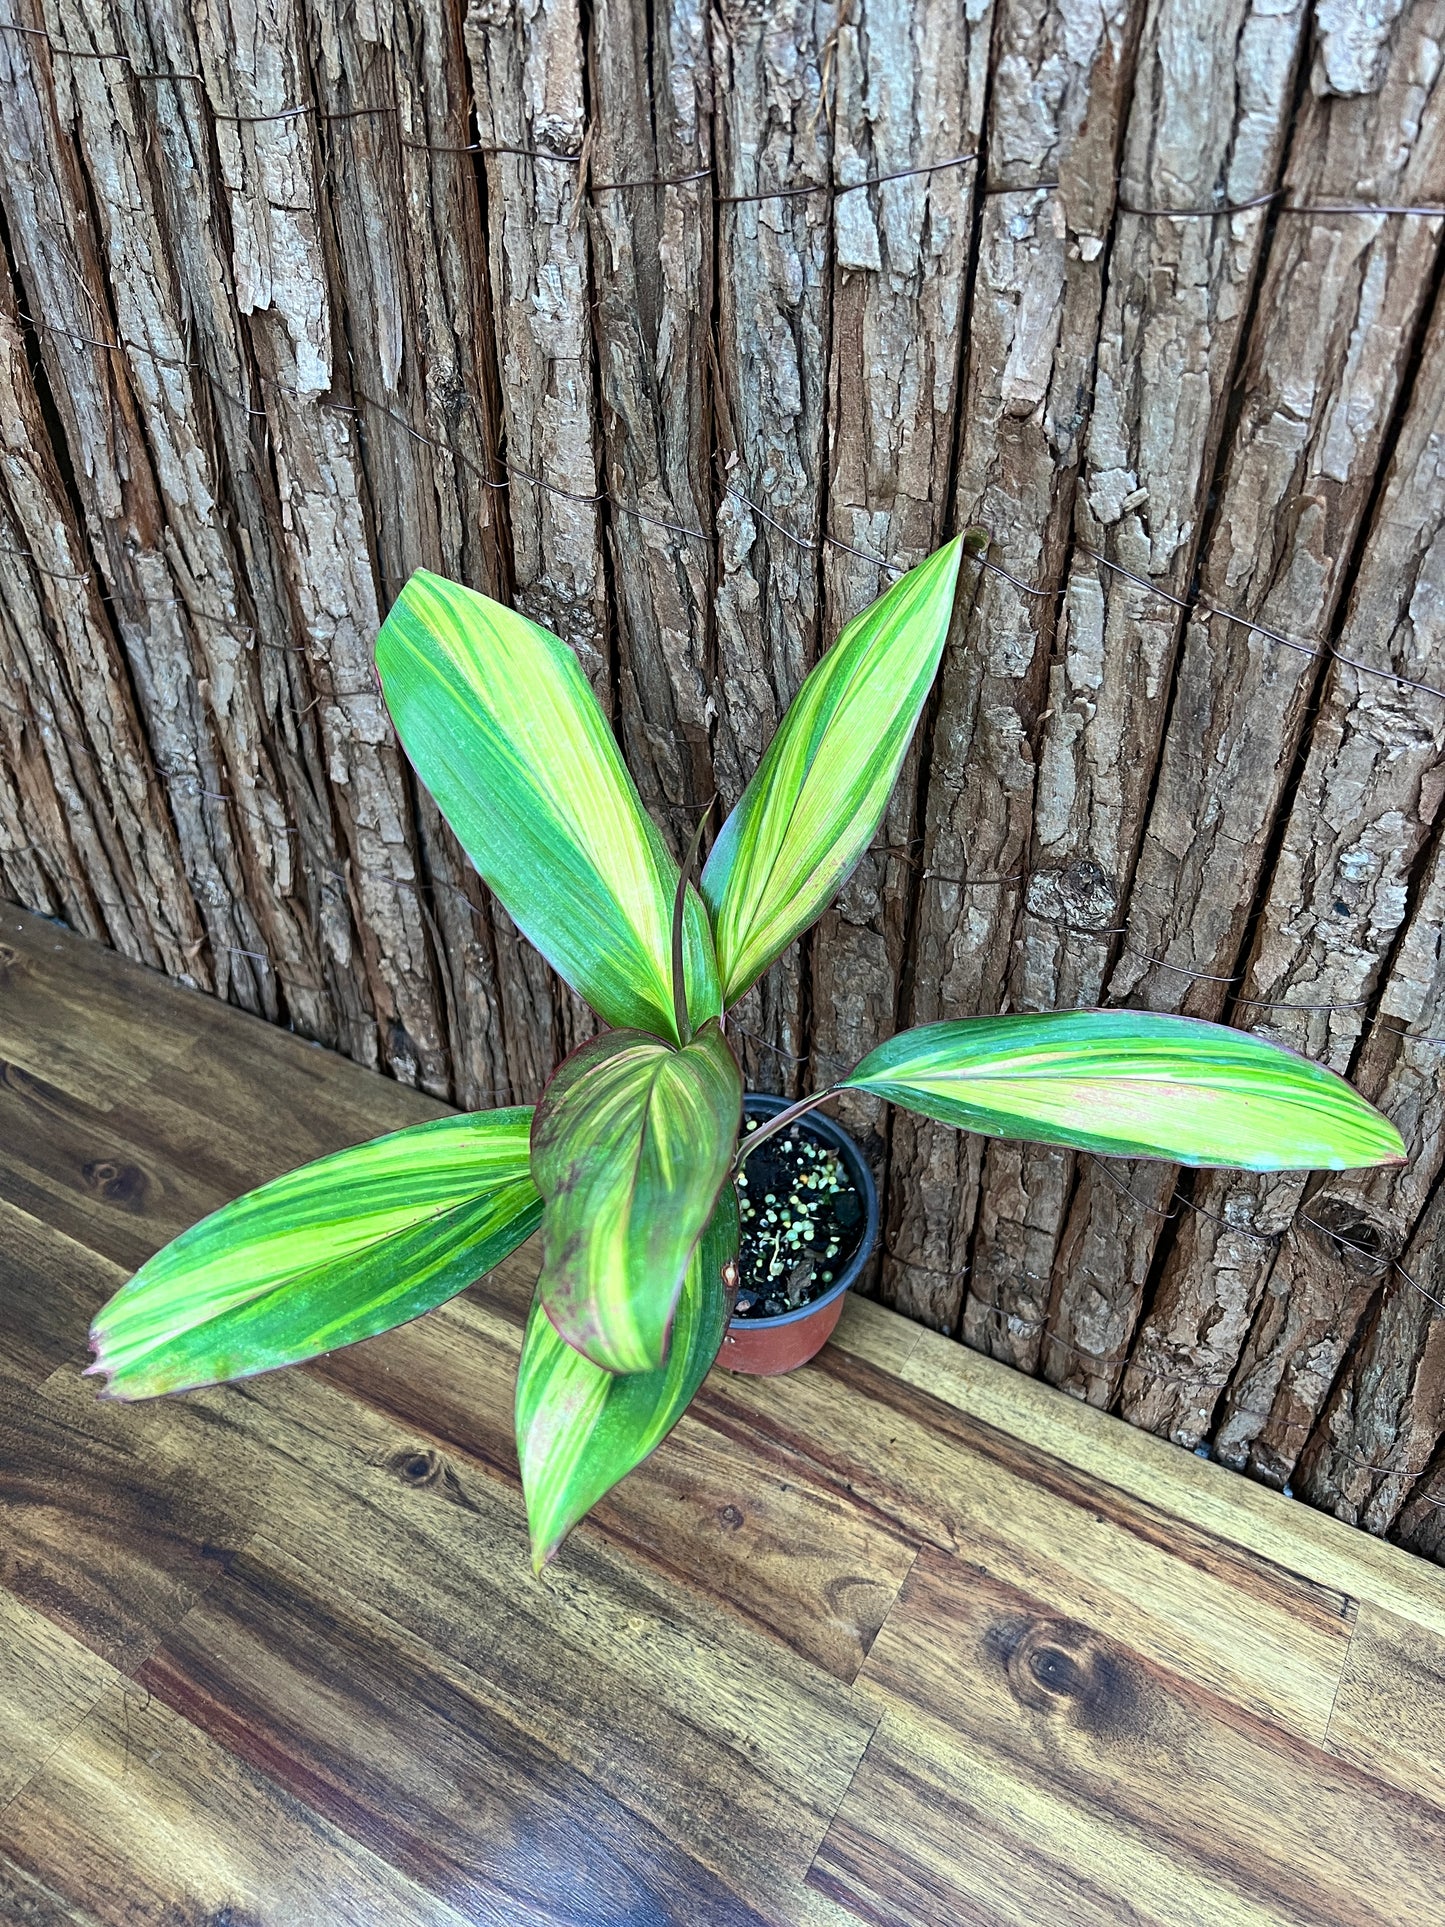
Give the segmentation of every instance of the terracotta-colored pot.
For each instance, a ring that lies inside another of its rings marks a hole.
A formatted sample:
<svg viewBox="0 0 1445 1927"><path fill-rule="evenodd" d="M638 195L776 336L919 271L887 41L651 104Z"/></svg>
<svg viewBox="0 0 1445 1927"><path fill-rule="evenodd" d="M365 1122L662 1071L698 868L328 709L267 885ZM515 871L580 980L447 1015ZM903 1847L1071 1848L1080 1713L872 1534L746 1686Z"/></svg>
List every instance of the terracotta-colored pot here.
<svg viewBox="0 0 1445 1927"><path fill-rule="evenodd" d="M865 1206L865 1225L861 1241L850 1261L825 1294L800 1309L772 1317L732 1318L716 1362L728 1369L756 1375L776 1375L792 1371L817 1355L835 1329L842 1311L844 1294L862 1272L876 1242L879 1216L877 1193L872 1173L853 1139L839 1124L818 1112L811 1112L801 1123L837 1151ZM766 1119L787 1108L788 1100L767 1094L747 1093L744 1102L744 1114Z"/></svg>

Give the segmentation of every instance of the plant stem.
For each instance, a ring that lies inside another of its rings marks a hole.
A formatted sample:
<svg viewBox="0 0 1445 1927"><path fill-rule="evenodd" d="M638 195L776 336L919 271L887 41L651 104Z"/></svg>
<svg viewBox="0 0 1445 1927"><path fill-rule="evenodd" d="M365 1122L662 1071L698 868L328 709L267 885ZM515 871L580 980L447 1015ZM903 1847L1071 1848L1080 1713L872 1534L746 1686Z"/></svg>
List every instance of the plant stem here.
<svg viewBox="0 0 1445 1927"><path fill-rule="evenodd" d="M684 948L684 927L688 878L698 855L708 815L716 798L711 798L704 809L681 867L674 903L671 936L672 983L675 1020L680 1044L685 1046L690 1042L692 1034L686 994Z"/></svg>
<svg viewBox="0 0 1445 1927"><path fill-rule="evenodd" d="M777 1114L756 1131L745 1136L740 1145L733 1167L734 1177L740 1171L747 1156L762 1142L781 1131L809 1111L819 1106L835 1093L837 1086L830 1086L820 1092L798 1101Z"/></svg>

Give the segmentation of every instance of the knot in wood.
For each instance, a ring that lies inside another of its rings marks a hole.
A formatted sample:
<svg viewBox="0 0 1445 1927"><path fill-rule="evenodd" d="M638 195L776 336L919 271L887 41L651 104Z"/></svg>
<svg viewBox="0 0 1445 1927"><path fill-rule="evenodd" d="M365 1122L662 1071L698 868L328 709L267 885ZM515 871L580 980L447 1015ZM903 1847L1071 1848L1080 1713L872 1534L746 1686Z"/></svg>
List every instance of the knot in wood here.
<svg viewBox="0 0 1445 1927"><path fill-rule="evenodd" d="M390 1460L390 1468L408 1484L418 1487L433 1487L443 1476L446 1468L441 1455L431 1448L415 1447L397 1451Z"/></svg>
<svg viewBox="0 0 1445 1927"><path fill-rule="evenodd" d="M89 1161L82 1166L82 1176L86 1185L108 1202L133 1212L141 1212L144 1208L148 1185L145 1173L134 1164L103 1158Z"/></svg>
<svg viewBox="0 0 1445 1927"><path fill-rule="evenodd" d="M1307 1221L1309 1228L1321 1233L1329 1242L1333 1254L1342 1262L1367 1275L1383 1276L1392 1261L1390 1242L1385 1233L1350 1200L1325 1196L1311 1201L1307 1207Z"/></svg>
<svg viewBox="0 0 1445 1927"><path fill-rule="evenodd" d="M1098 864L1087 858L1079 858L1062 869L1036 871L1029 880L1026 901L1029 913L1042 920L1081 930L1107 930L1116 922L1118 907L1118 892L1112 880Z"/></svg>
<svg viewBox="0 0 1445 1927"><path fill-rule="evenodd" d="M1007 1629L998 1643L1003 1650L1010 1689L1018 1701L1036 1712L1066 1715L1090 1726L1112 1726L1126 1723L1133 1699L1123 1670L1098 1636L1077 1621L1038 1619Z"/></svg>
<svg viewBox="0 0 1445 1927"><path fill-rule="evenodd" d="M459 1505L472 1513L478 1510L476 1503L467 1495L455 1467L443 1453L430 1446L414 1445L396 1450L380 1460L391 1474L413 1489L432 1493L449 1503Z"/></svg>

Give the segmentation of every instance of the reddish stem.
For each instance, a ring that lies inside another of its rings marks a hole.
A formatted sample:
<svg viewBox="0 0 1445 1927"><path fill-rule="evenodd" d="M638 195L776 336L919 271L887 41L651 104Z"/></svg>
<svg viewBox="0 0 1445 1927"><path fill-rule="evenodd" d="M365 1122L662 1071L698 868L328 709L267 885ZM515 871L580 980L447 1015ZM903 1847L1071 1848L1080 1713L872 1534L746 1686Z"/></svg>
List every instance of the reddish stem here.
<svg viewBox="0 0 1445 1927"><path fill-rule="evenodd" d="M745 1160L760 1143L779 1132L835 1094L836 1086L831 1087L798 1101L777 1114L756 1131L745 1136L740 1144L733 1168L734 1177L740 1171Z"/></svg>

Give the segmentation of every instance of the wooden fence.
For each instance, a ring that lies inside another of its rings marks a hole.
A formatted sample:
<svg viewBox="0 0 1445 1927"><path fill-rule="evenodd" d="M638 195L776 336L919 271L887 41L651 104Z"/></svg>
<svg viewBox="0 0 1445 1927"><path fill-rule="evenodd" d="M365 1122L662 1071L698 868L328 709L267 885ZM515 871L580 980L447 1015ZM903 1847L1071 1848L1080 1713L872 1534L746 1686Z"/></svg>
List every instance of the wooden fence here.
<svg viewBox="0 0 1445 1927"><path fill-rule="evenodd" d="M1347 1071L1412 1141L1403 1172L1252 1180L1001 1146L855 1110L886 1187L885 1299L979 1348L1429 1554L1445 1555L1445 1085L1445 761L1445 0L713 0L378 0L343 8L310 0L0 0L0 653L0 890L167 971L468 1106L529 1099L590 1019L511 930L410 775L377 697L368 652L390 597L418 564L510 598L578 650L657 818L677 840L713 793L730 806L802 674L847 618L957 526L986 524L993 547L878 842L830 915L740 1011L754 1084L794 1090L902 1024L993 1009L1121 1002L1248 1024Z"/></svg>

